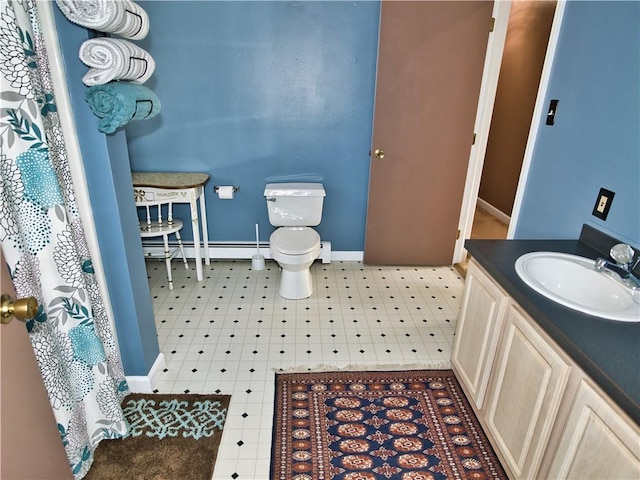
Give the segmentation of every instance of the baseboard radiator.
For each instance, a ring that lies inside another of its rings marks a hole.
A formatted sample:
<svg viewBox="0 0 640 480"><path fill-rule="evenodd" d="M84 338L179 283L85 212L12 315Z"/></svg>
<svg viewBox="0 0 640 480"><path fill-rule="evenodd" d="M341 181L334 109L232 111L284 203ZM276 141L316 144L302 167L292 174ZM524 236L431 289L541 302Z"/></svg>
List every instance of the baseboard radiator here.
<svg viewBox="0 0 640 480"><path fill-rule="evenodd" d="M221 259L245 259L250 260L253 256L257 254L258 248L261 255L266 259L270 259L269 242L261 242L258 247L255 242L209 242L209 255L212 260ZM164 248L161 243L149 242L143 242L143 249L145 256L154 256L162 255ZM319 259L324 263L330 263L332 255L330 241L321 241L321 249ZM193 242L183 242L186 256L189 258L195 258L195 251ZM178 244L170 241L170 248L175 248ZM203 248L200 254L204 256Z"/></svg>

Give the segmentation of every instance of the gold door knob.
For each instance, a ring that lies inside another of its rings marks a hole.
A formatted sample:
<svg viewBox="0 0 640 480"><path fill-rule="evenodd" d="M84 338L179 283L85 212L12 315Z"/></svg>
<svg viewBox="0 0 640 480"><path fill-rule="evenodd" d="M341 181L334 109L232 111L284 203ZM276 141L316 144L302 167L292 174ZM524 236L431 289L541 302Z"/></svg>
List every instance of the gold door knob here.
<svg viewBox="0 0 640 480"><path fill-rule="evenodd" d="M382 159L383 159L385 155L383 149L376 149L374 152L374 154L377 158Z"/></svg>
<svg viewBox="0 0 640 480"><path fill-rule="evenodd" d="M38 308L38 303L36 298L32 297L21 298L14 301L10 295L6 294L2 294L0 298L1 303L0 312L1 324L8 324L14 315L18 320L25 321L31 319L37 314Z"/></svg>

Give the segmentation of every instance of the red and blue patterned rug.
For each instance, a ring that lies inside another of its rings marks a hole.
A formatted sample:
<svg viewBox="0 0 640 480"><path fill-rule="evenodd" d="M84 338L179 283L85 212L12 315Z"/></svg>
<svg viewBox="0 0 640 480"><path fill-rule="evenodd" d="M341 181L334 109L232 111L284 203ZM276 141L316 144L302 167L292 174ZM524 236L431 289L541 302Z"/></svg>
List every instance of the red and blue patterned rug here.
<svg viewBox="0 0 640 480"><path fill-rule="evenodd" d="M374 480L507 479L506 475L500 464L451 370L423 370L417 371L288 373L277 373L271 472L271 480Z"/></svg>

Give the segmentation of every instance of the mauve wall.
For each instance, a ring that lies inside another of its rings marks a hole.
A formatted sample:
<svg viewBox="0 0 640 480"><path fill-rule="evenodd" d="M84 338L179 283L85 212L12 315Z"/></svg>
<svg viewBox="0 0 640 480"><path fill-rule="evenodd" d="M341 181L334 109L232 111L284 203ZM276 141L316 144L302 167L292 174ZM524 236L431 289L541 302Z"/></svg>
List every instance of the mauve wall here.
<svg viewBox="0 0 640 480"><path fill-rule="evenodd" d="M524 0L516 0L512 5L490 130L479 193L480 198L507 215L511 215L530 129L535 104L555 10L556 1Z"/></svg>

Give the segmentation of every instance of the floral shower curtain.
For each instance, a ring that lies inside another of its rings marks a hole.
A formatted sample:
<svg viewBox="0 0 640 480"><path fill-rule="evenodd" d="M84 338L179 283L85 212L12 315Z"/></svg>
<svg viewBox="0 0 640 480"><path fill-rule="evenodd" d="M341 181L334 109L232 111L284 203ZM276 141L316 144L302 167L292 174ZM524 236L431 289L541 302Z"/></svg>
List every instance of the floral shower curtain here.
<svg viewBox="0 0 640 480"><path fill-rule="evenodd" d="M75 199L66 151L61 129L35 0L3 0L0 4L0 98L2 102L0 113L0 241L19 297L35 296L40 304L38 315L26 324L74 477L78 480L85 475L91 465L95 448L102 439L122 437L128 429L119 403L127 392L121 360L95 277Z"/></svg>

